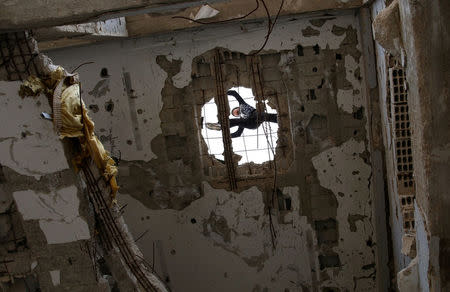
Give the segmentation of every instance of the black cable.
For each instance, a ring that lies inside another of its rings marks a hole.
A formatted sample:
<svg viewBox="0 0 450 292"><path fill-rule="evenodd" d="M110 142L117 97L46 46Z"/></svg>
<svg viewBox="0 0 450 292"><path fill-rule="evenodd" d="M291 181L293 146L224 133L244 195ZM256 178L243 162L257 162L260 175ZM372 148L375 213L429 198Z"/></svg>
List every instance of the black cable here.
<svg viewBox="0 0 450 292"><path fill-rule="evenodd" d="M271 20L270 14L264 0L259 0L262 1L264 8L265 8L268 19L268 31L263 44L259 50L251 55L254 56L260 53L265 47L267 43L275 25L278 19L285 0L282 0L279 8L273 23L272 22L272 18Z"/></svg>
<svg viewBox="0 0 450 292"><path fill-rule="evenodd" d="M82 63L76 67L76 68L71 71L72 74L78 69L83 66L88 64L92 64L96 62L90 61L88 62L86 62Z"/></svg>

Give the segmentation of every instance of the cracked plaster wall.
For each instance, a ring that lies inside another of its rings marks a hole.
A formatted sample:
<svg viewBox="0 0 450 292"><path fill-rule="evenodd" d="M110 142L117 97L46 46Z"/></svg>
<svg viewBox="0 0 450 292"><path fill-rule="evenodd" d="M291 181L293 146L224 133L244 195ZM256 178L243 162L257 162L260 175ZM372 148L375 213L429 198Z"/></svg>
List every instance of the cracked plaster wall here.
<svg viewBox="0 0 450 292"><path fill-rule="evenodd" d="M69 168L65 154L67 150L54 132L52 122L40 118L40 112L52 112L45 96L23 99L18 94L20 82L0 82L0 149L0 215L1 221L0 244L0 259L5 263L0 269L2 287L6 289L19 289L20 285L39 288L43 291L98 291L99 287L89 254L82 247L90 240L93 233L92 226L92 214L88 205L87 199L81 191L82 187L73 170ZM55 273L49 271L58 271L59 281L55 281ZM16 284L10 283L13 279Z"/></svg>
<svg viewBox="0 0 450 292"><path fill-rule="evenodd" d="M246 54L259 48L266 32L260 22L222 26L90 46L53 51L49 57L70 70L88 59L96 62L80 69L84 100L89 107L100 137L112 155L121 159L119 163L120 204L124 206L124 216L147 260L155 263L156 270L174 291L319 291L372 291L376 290L375 275L376 237L374 233L372 197L370 191L371 168L366 137L367 122L365 87L358 18L346 13L333 16L320 16L313 19L290 17L280 19L266 47L279 61L267 66L269 76L274 76L272 87L286 98L294 156L289 167L277 180L282 194L291 198L292 210L274 210L277 249L272 249L267 208L272 180L252 181L253 187L247 185L236 192L212 188L209 175L203 171L198 127L195 121L195 100L191 100L194 90L211 89L211 81L196 85L191 81L194 58L216 47ZM323 131L307 127L315 115L325 118ZM313 134L314 139L307 140L307 131ZM311 98L311 89L315 90L316 98Z"/></svg>

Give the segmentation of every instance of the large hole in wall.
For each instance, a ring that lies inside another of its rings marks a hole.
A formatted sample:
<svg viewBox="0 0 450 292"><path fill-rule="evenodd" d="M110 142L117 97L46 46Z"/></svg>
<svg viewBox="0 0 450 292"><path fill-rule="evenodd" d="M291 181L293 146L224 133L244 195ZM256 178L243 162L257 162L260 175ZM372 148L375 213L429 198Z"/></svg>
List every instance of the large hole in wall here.
<svg viewBox="0 0 450 292"><path fill-rule="evenodd" d="M231 52L225 49L217 48L194 58L192 65L192 83L186 93L191 94L196 106L194 111L201 158L200 161L203 172L215 188L245 188L253 185L258 181L265 180L274 176L274 168L280 173L287 171L293 160L292 137L287 98L287 92L281 78L282 73L278 65L280 61L280 53L271 54L255 57L236 52ZM227 129L218 123L227 124L236 117L231 115L233 109L239 105L239 95L250 106L256 109L257 115L264 114L262 120L272 120L273 122L256 123L253 127L243 129L240 138L236 138L238 126ZM208 128L207 123L217 124L215 128ZM234 90L238 95L229 90Z"/></svg>
<svg viewBox="0 0 450 292"><path fill-rule="evenodd" d="M232 142L233 152L241 157L237 164L239 165L252 162L257 164L261 164L274 159L274 154L276 154L276 145L278 138L278 123L267 122L263 122L255 129L244 128L239 137L232 138ZM222 137L222 133L219 128L218 117L218 109L213 97L202 106L202 119L203 123L201 133L207 145L209 154L222 161L225 159L223 155L224 147ZM228 90L233 90L239 93L246 103L255 109L257 108L253 92L251 88L241 87L233 87ZM233 109L239 106L239 102L231 96L228 96L229 109ZM264 101L264 112L271 114L277 114L277 111L270 106L267 101ZM234 126L229 129L232 134L238 131L238 126ZM207 124L211 124L216 125L217 130L208 128ZM239 119L230 113L228 119Z"/></svg>

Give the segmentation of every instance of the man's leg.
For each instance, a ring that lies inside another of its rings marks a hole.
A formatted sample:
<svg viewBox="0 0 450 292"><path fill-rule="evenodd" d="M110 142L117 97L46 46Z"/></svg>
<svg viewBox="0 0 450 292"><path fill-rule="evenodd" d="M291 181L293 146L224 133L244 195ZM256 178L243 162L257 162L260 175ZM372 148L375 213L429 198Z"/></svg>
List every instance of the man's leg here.
<svg viewBox="0 0 450 292"><path fill-rule="evenodd" d="M264 113L263 116L263 120L266 121L270 122L277 123L277 114L269 113Z"/></svg>
<svg viewBox="0 0 450 292"><path fill-rule="evenodd" d="M241 123L241 118L237 118L235 119L229 119L230 128L232 127L239 126Z"/></svg>

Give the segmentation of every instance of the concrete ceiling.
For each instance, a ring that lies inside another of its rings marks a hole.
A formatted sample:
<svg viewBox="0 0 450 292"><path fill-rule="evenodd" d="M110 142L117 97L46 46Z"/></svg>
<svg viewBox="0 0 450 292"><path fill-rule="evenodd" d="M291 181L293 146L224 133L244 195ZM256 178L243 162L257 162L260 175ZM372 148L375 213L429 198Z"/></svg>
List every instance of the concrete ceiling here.
<svg viewBox="0 0 450 292"><path fill-rule="evenodd" d="M102 0L97 1L83 0L36 0L32 1L10 0L0 2L0 31L19 30L34 28L55 26L96 21L149 12L160 12L169 11L175 9L182 9L191 6L197 6L207 1L189 0ZM210 4L225 0L210 0Z"/></svg>
<svg viewBox="0 0 450 292"><path fill-rule="evenodd" d="M140 0L128 1L122 0L100 1L79 0L73 1L39 0L28 3L24 1L11 0L0 3L0 30L33 29L34 34L39 43L40 49L44 51L63 47L86 44L116 38L135 37L201 26L202 24L179 18L173 16L194 17L202 6L206 3L220 12L215 16L207 19L202 19L203 22L211 22L224 21L241 17L253 11L245 20L266 18L268 13L273 17L278 13L282 0L224 0L195 1L177 0ZM359 8L370 0L284 0L280 15L291 15L319 11Z"/></svg>

